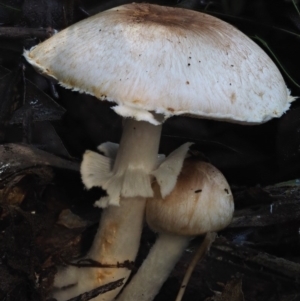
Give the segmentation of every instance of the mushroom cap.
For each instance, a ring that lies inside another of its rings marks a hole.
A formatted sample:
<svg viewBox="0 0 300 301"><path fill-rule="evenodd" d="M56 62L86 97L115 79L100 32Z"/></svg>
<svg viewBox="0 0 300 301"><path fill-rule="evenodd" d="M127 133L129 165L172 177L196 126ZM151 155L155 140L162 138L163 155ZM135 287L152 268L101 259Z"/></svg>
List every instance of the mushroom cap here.
<svg viewBox="0 0 300 301"><path fill-rule="evenodd" d="M133 3L114 8L90 17L67 28L29 51L25 51L24 55L29 62L41 72L57 80L64 87L93 95L100 99L115 102L114 110L122 116L143 120L156 124L160 123L152 113L162 114L167 118L174 115L186 114L191 116L254 124L264 122L274 117L279 117L288 109L293 98L289 96L289 92L279 71L267 54L255 43L234 27L212 16L198 12L181 8L174 8L142 3Z"/></svg>
<svg viewBox="0 0 300 301"><path fill-rule="evenodd" d="M146 211L146 218L149 225L154 231L178 235L191 236L200 235L209 232L218 231L226 227L231 221L234 209L233 197L228 183L220 171L208 163L192 159L186 159L174 190L164 199L160 196L158 183L154 183L154 189L155 197L147 200Z"/></svg>

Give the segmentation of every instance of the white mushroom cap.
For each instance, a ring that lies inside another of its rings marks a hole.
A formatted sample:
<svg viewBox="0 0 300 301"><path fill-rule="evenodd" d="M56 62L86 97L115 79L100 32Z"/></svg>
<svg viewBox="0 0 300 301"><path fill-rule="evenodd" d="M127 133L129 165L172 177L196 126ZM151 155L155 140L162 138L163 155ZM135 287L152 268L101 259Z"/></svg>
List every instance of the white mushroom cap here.
<svg viewBox="0 0 300 301"><path fill-rule="evenodd" d="M233 197L229 185L221 172L209 163L198 161L191 159L186 159L174 190L167 196L164 199L160 196L158 184L154 185L155 197L147 201L146 210L146 216L147 222L152 229L157 232L177 235L190 236L200 235L209 232L218 231L226 227L230 222L232 218L234 209Z"/></svg>
<svg viewBox="0 0 300 301"><path fill-rule="evenodd" d="M262 123L274 117L279 117L288 109L293 98L290 96L280 72L265 52L250 39L234 27L212 16L194 11L178 8L165 7L143 3L139 4L134 3L117 7L93 16L71 26L29 51L25 51L24 55L29 62L43 73L58 80L62 86L93 95L100 99L106 99L117 104L113 109L120 115L150 122L154 124L160 123L151 113L165 114L165 119L173 115L187 114L193 116L246 123Z"/></svg>

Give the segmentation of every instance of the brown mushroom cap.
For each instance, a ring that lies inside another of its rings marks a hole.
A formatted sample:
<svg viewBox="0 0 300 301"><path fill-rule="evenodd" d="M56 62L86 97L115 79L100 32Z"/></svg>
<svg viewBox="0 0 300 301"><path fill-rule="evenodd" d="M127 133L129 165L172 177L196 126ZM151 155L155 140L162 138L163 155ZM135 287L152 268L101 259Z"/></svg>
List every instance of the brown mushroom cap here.
<svg viewBox="0 0 300 301"><path fill-rule="evenodd" d="M234 209L233 197L228 183L222 173L209 163L193 160L195 159L186 159L174 190L167 196L163 199L160 195L158 184L154 184L155 198L148 199L146 207L146 216L147 222L153 230L162 233L190 236L200 235L209 232L221 230L229 224L232 218Z"/></svg>
<svg viewBox="0 0 300 301"><path fill-rule="evenodd" d="M114 8L86 19L67 28L24 54L27 60L43 73L58 80L63 87L93 95L100 99L106 99L117 104L113 109L120 115L150 122L154 124L160 123L152 113L162 114L167 118L173 115L186 114L192 116L246 123L260 123L282 115L289 107L292 100L280 72L265 52L246 36L234 27L212 16L187 9L166 7L142 3L133 3Z"/></svg>

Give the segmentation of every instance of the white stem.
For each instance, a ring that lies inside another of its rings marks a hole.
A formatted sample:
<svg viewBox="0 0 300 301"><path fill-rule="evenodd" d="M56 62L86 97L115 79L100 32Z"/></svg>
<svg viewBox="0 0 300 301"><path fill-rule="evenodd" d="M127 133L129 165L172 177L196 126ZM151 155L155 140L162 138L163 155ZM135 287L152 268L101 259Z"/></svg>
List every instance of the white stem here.
<svg viewBox="0 0 300 301"><path fill-rule="evenodd" d="M124 263L126 261L134 261L138 250L143 221L143 214L145 206L145 198L131 198L121 199L120 206L111 206L104 210L94 242L89 252L84 258L93 260L101 264L115 265ZM63 290L57 290L53 296L58 300L66 300L74 296L119 279L123 278L127 279L131 273L130 269L113 267L104 268L92 267L85 267L78 268L73 265L56 274L54 286L59 287L72 284L76 284L71 288ZM101 295L92 300L110 301L116 296L122 287L118 288ZM71 281L71 283L65 283L65 281Z"/></svg>
<svg viewBox="0 0 300 301"><path fill-rule="evenodd" d="M160 138L161 126L155 126L146 122L141 122L130 119L126 120L120 145L114 165L111 171L107 170L107 165L103 164L103 156L99 155L99 164L93 163L97 158L97 156L89 156L89 152L84 159L81 170L83 179L91 182L93 187L99 178L104 179L102 173L101 166L105 166L108 180L108 199L116 189L121 193L120 202L120 206L110 206L103 211L98 231L95 238L92 246L89 252L85 258L95 260L102 264L107 264L116 265L125 261L134 261L138 251L143 221L145 205L145 198L140 187L150 187L150 193L153 194L151 186L151 172L156 167L157 161L158 149ZM53 295L57 300L66 300L105 284L121 278L127 279L130 274L130 270L126 268L102 268L96 267L79 268L74 266L70 266L65 269L63 269L56 275L54 285L57 289ZM121 287L101 295L92 300L99 301L109 301L113 300L120 290ZM99 171L93 169L93 164L100 167ZM83 173L88 173L92 169L94 170L87 176ZM73 286L66 288L61 287L71 285ZM103 186L102 182L98 186Z"/></svg>
<svg viewBox="0 0 300 301"><path fill-rule="evenodd" d="M157 162L158 150L160 139L162 125L158 125L156 126L144 121L137 121L133 119L126 119L123 130L122 136L117 155L113 169L113 173L122 173L129 169L142 169L149 173L152 172Z"/></svg>
<svg viewBox="0 0 300 301"><path fill-rule="evenodd" d="M87 257L105 264L116 264L117 262L121 263L127 260L130 261L134 261L138 250L142 228L145 204L145 199L140 197L134 198L121 198L120 206L110 206L103 211L97 234L96 234L93 245L87 255Z"/></svg>
<svg viewBox="0 0 300 301"><path fill-rule="evenodd" d="M190 237L179 236L164 234L160 234L152 248L136 274L118 298L117 301L149 301L153 300L168 277L170 273L181 256L189 242Z"/></svg>
<svg viewBox="0 0 300 301"><path fill-rule="evenodd" d="M116 159L113 167L107 178L100 186L107 191L108 197L108 204L113 205L118 205L120 196L125 197L153 197L153 191L151 185L152 172L155 168L157 164L158 154L158 150L162 126L158 125L156 126L144 121L138 121L131 119L126 119L122 137Z"/></svg>

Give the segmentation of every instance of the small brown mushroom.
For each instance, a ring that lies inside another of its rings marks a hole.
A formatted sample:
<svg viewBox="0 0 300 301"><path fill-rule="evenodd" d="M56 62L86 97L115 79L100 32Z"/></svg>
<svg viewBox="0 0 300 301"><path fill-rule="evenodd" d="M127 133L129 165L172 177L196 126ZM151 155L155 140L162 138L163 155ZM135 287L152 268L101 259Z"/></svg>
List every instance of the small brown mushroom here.
<svg viewBox="0 0 300 301"><path fill-rule="evenodd" d="M186 159L174 189L166 198L161 198L159 186L154 184L155 197L147 200L146 211L146 218L150 228L159 233L157 240L151 249L147 257L138 271L119 297L118 301L152 301L162 285L167 278L190 241L194 236L221 230L229 224L232 218L234 209L233 197L229 186L225 178L220 171L210 164L192 159Z"/></svg>

